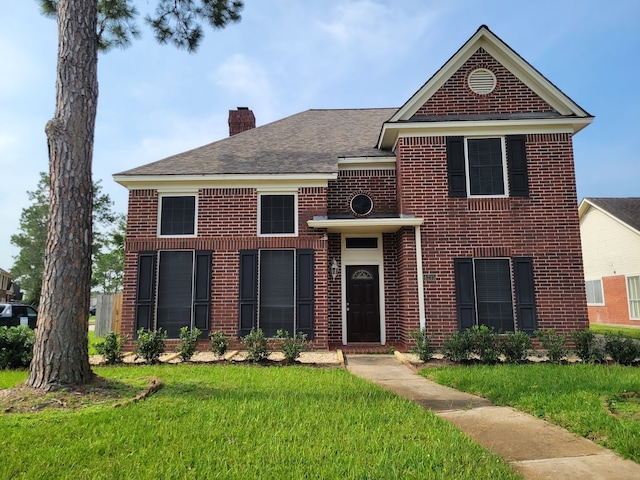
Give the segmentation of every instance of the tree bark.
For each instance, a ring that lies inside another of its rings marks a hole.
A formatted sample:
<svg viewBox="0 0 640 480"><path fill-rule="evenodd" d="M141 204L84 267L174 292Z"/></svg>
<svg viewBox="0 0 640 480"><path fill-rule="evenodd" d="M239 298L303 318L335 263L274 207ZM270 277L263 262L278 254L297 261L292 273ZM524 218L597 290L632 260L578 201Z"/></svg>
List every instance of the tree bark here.
<svg viewBox="0 0 640 480"><path fill-rule="evenodd" d="M49 154L50 180L49 219L38 324L34 349L27 385L47 391L87 384L93 377L88 358L88 313L90 301L92 218L92 158L98 94L97 69L97 2L93 0L60 0L57 7L58 39L58 60L56 86L56 105L54 117L46 126Z"/></svg>

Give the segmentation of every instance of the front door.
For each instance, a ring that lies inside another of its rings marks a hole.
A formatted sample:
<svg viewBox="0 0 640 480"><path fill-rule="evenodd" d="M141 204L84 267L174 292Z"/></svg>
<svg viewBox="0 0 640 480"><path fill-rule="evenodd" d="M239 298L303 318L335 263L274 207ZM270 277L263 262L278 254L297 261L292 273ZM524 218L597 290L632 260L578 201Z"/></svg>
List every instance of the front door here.
<svg viewBox="0 0 640 480"><path fill-rule="evenodd" d="M363 266L346 266L347 292L347 342L380 342L380 323L378 265L367 265Z"/></svg>

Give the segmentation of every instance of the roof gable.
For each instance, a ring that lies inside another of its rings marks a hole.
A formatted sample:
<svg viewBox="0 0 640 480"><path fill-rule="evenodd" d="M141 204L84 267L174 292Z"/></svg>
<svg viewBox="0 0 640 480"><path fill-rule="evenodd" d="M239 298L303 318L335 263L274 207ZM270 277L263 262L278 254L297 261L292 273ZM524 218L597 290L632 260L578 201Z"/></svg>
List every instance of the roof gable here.
<svg viewBox="0 0 640 480"><path fill-rule="evenodd" d="M627 198L585 198L581 203L579 209L580 220L591 207L596 208L615 220L633 230L640 235L640 197L631 197Z"/></svg>
<svg viewBox="0 0 640 480"><path fill-rule="evenodd" d="M538 97L536 110L542 109L548 112L552 111L564 116L590 117L591 116L574 102L513 50L483 24L476 32L390 119L389 122L410 121L447 83L462 75L466 81L466 74L471 66L488 67L487 62L500 67L503 80L512 78L517 80L519 89L525 87ZM545 103L549 108L544 108Z"/></svg>

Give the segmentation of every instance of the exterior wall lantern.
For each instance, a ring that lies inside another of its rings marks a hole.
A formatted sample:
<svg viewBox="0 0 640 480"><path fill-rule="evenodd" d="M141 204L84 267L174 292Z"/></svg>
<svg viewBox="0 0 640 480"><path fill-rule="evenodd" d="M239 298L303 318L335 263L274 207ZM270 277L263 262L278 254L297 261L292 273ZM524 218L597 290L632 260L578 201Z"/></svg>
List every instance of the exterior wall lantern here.
<svg viewBox="0 0 640 480"><path fill-rule="evenodd" d="M337 277L339 272L339 267L337 262L335 258L333 258L331 262L330 271L331 276L334 281Z"/></svg>

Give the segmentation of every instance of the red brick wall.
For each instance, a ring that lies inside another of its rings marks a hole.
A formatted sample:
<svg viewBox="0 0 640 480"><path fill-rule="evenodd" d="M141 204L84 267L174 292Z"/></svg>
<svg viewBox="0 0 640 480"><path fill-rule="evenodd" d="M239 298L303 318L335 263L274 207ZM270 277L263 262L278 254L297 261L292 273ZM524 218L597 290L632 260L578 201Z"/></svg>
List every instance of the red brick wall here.
<svg viewBox="0 0 640 480"><path fill-rule="evenodd" d="M610 325L633 326L640 327L640 320L632 320L629 316L629 306L627 292L626 277L622 275L602 277L603 291L605 306L588 306L589 322L595 324Z"/></svg>
<svg viewBox="0 0 640 480"><path fill-rule="evenodd" d="M527 135L527 154L529 170L530 198L448 198L445 137L400 138L397 150L397 173L402 202L402 213L424 218L422 229L423 263L424 272L435 276L435 280L425 281L427 331L438 344L457 328L453 259L457 257L533 257L533 263L539 328L554 328L564 333L587 327L587 318L571 138L569 134Z"/></svg>
<svg viewBox="0 0 640 480"><path fill-rule="evenodd" d="M158 193L154 190L132 190L129 195L128 233L126 241L125 270L122 333L133 339L134 328L137 264L138 252L168 249L184 249L213 250L211 324L211 330L222 330L236 338L238 331L238 267L239 251L245 249L282 248L309 248L315 250L315 318L316 334L313 344L319 348L326 348L328 336L327 315L327 241L323 239L324 234L307 226L307 221L317 215L326 215L326 188L300 188L298 194L298 205L299 229L297 237L257 237L258 193L255 189L203 189L198 192L198 236L191 238L157 238L158 210Z"/></svg>
<svg viewBox="0 0 640 480"><path fill-rule="evenodd" d="M337 180L330 182L327 200L327 211L329 215L354 215L350 208L350 201L356 194L367 194L373 199L373 209L370 215L393 214L398 212L395 182L395 170L351 170L349 171L340 171Z"/></svg>
<svg viewBox="0 0 640 480"><path fill-rule="evenodd" d="M441 87L417 112L415 116L486 114L501 114L543 112L550 112L554 110L522 82L487 53L484 49L480 48L477 52L473 54L451 78L444 83ZM473 92L468 86L467 80L470 73L477 68L486 68L493 72L497 80L497 85L493 92L485 95L480 95Z"/></svg>

